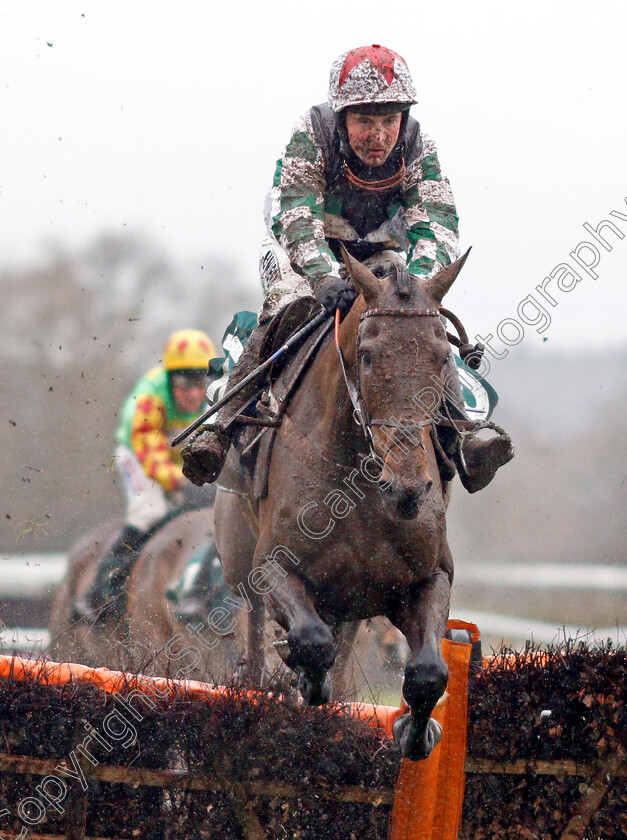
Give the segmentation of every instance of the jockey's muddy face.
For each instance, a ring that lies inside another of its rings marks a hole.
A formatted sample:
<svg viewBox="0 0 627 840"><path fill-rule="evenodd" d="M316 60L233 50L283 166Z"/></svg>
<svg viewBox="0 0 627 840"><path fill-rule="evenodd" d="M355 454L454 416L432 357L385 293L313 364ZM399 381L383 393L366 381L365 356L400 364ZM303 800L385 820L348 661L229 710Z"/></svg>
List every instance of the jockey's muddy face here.
<svg viewBox="0 0 627 840"><path fill-rule="evenodd" d="M346 116L346 127L351 148L360 160L367 165L373 167L378 167L383 165L396 145L399 135L402 118L402 112L378 115L349 112Z"/></svg>

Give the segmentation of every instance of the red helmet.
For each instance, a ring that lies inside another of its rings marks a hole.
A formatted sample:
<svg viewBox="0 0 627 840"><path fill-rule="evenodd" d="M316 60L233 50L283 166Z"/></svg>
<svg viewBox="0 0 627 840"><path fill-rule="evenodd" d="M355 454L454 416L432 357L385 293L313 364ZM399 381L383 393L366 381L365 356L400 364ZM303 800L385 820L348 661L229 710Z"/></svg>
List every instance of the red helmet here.
<svg viewBox="0 0 627 840"><path fill-rule="evenodd" d="M348 107L366 104L378 104L397 103L407 109L416 102L416 93L406 62L396 53L380 45L376 44L353 49L343 54L332 64L328 99L332 108L336 113Z"/></svg>

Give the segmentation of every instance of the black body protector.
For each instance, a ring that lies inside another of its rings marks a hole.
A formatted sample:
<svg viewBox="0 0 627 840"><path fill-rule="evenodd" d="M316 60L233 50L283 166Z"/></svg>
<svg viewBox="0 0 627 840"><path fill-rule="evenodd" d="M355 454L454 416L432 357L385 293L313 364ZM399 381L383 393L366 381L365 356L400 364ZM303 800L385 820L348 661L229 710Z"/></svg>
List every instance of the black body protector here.
<svg viewBox="0 0 627 840"><path fill-rule="evenodd" d="M370 167L363 163L352 150L348 141L345 111L337 115L327 103L312 107L310 114L315 138L325 157L326 181L325 210L327 214L342 217L356 232L360 239L342 242L354 258L362 262L381 250L384 242L368 242L365 237L391 220L403 205L401 189L405 168L421 156L423 147L419 123L409 115L408 110L403 111L399 140L382 166ZM342 262L338 239L328 238L329 245L338 261ZM399 240L401 231L395 230L393 239L399 241L398 251L406 244ZM364 106L364 113L370 110Z"/></svg>

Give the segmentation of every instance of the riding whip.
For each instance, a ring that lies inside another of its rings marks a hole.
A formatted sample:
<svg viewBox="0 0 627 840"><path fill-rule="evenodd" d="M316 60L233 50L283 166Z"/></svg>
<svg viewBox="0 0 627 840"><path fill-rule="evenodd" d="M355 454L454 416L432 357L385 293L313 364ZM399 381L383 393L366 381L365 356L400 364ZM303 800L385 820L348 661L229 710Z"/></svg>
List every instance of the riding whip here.
<svg viewBox="0 0 627 840"><path fill-rule="evenodd" d="M262 364L249 374L240 382L173 439L171 445L175 446L183 441L232 398L258 376L269 368L271 364L300 341L311 333L330 316L323 309L309 322L292 336Z"/></svg>

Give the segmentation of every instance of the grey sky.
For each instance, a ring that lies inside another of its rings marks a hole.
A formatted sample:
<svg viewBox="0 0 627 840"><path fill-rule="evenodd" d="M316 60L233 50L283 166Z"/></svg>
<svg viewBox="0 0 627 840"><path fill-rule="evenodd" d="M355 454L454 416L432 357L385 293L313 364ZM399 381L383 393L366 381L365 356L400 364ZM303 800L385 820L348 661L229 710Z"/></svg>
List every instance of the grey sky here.
<svg viewBox="0 0 627 840"><path fill-rule="evenodd" d="M560 263L585 239L595 241L581 226L610 218L611 209L627 215L627 116L625 110L627 3L531 2L520 4L493 2L317 2L214 3L197 1L129 0L0 0L0 266L19 258L36 259L42 242L75 245L104 230L135 230L148 234L176 258L201 260L211 253L230 254L251 284L257 283L257 254L263 226L261 205L278 156L298 115L325 98L330 63L342 50L379 42L398 51L408 61L420 98L412 113L435 139L458 204L463 248L473 245L473 254L448 302L477 333L493 332L504 317L517 317L517 305ZM549 346L627 341L627 236L621 242L609 233L614 250L601 252L597 281L587 275L569 292L556 291L551 326L541 335L527 324L525 346L539 347L548 335ZM627 235L627 220L612 220Z"/></svg>

